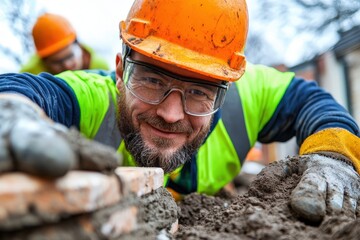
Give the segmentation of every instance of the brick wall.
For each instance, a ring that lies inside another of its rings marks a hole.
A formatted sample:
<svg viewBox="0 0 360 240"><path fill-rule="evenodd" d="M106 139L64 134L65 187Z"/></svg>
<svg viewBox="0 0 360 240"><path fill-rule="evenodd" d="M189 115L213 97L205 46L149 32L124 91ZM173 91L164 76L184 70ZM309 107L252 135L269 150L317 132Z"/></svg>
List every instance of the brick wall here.
<svg viewBox="0 0 360 240"><path fill-rule="evenodd" d="M9 173L0 175L0 239L109 239L127 237L138 239L144 236L157 238L156 235L174 233L177 229L178 208L168 191L162 187L163 181L163 171L158 168L144 168L118 167L113 175L105 175L97 172L71 171L64 177L54 180L48 180L20 173Z"/></svg>

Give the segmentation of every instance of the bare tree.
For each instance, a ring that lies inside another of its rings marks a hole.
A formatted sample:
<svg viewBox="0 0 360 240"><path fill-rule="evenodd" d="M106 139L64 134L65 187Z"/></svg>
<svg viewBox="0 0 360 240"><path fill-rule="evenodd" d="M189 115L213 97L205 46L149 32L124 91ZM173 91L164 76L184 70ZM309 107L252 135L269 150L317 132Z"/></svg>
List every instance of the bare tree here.
<svg viewBox="0 0 360 240"><path fill-rule="evenodd" d="M18 0L2 0L0 3L0 21L3 26L2 27L1 34L3 38L0 42L0 52L1 58L7 58L8 61L12 61L15 65L19 65L26 61L23 56L28 56L32 52L34 48L33 43L31 32L32 26L37 16L36 5L36 1Z"/></svg>
<svg viewBox="0 0 360 240"><path fill-rule="evenodd" d="M283 25L289 24L294 27L299 31L312 31L316 33L322 33L330 27L336 26L335 27L338 31L345 30L352 26L357 22L358 23L360 15L360 0L289 0L285 1L269 0L258 0L259 10L263 13L258 15L266 21L276 21Z"/></svg>
<svg viewBox="0 0 360 240"><path fill-rule="evenodd" d="M288 43L300 38L305 41L304 48L298 50L298 54L302 55L304 60L313 56L318 53L327 49L335 43L338 37L340 32L347 30L360 23L360 0L288 0L284 1L274 0L257 0L252 5L253 7L252 12L254 21L258 22L257 26L263 25L255 31L254 35L274 34L283 42Z"/></svg>
<svg viewBox="0 0 360 240"><path fill-rule="evenodd" d="M273 45L257 31L250 31L248 35L245 53L246 56L248 61L257 64L273 65L282 64L283 62L281 57L282 56L277 53L281 50L278 49Z"/></svg>

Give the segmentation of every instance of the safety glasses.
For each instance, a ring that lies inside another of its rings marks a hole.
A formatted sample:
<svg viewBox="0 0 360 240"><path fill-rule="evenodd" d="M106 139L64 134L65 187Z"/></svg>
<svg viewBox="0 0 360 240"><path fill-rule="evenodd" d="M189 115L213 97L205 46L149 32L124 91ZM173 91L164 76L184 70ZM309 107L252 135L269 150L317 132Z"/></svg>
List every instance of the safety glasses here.
<svg viewBox="0 0 360 240"><path fill-rule="evenodd" d="M126 86L133 95L145 103L156 105L162 102L171 93L175 91L181 92L184 111L188 114L194 116L206 116L215 113L223 104L228 86L228 82L224 81L220 83L210 82L199 79L194 79L183 77L147 63L133 60L128 57L125 60L125 67L123 77Z"/></svg>

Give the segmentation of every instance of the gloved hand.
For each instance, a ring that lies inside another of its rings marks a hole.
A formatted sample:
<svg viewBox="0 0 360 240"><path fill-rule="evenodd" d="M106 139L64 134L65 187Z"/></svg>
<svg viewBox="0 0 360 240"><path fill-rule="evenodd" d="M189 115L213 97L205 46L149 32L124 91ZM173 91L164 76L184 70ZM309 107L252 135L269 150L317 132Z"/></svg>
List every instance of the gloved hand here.
<svg viewBox="0 0 360 240"><path fill-rule="evenodd" d="M360 199L360 177L351 164L333 158L344 158L336 153L328 153L327 156L316 154L305 155L300 159L298 172L303 174L301 180L297 186L293 191L291 195L291 207L295 213L305 220L315 223L321 222L326 214L332 215L343 211L343 213L351 217L355 217L357 203Z"/></svg>
<svg viewBox="0 0 360 240"><path fill-rule="evenodd" d="M342 128L328 128L315 133L306 138L302 144L299 152L305 160L301 161L299 171L304 173L298 186L293 191L291 198L291 207L299 216L309 221L316 223L320 222L326 214L330 215L335 214L341 210L350 217L354 215L360 193L360 178L358 173L360 173L360 138L354 134Z"/></svg>
<svg viewBox="0 0 360 240"><path fill-rule="evenodd" d="M26 98L12 94L0 95L0 172L19 171L43 177L52 178L56 178L62 176L72 169L92 170L107 173L115 169L122 161L121 156L111 148L96 142L85 139L77 130L67 128L50 120L45 115L39 107Z"/></svg>

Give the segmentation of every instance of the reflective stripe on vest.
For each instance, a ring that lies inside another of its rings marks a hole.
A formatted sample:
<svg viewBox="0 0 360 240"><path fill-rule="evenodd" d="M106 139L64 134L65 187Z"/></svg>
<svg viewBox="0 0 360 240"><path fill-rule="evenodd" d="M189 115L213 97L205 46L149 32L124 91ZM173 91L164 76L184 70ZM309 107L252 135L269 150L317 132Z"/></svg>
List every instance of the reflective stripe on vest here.
<svg viewBox="0 0 360 240"><path fill-rule="evenodd" d="M113 147L116 149L118 149L120 145L122 139L120 133L117 123L117 115L116 117L117 112L114 101L113 101L111 96L109 93L109 106L105 116L94 138L94 140L98 141L102 143Z"/></svg>
<svg viewBox="0 0 360 240"><path fill-rule="evenodd" d="M237 85L232 83L227 93L226 98L221 110L222 116L222 120L236 151L242 164L250 148L250 144L249 139L247 133L243 111L241 100L239 93L237 89Z"/></svg>

